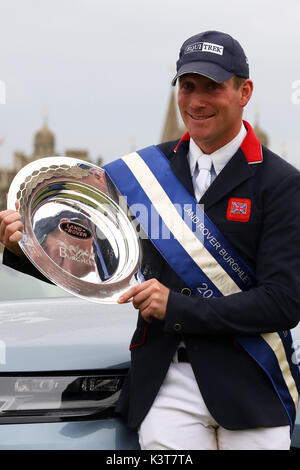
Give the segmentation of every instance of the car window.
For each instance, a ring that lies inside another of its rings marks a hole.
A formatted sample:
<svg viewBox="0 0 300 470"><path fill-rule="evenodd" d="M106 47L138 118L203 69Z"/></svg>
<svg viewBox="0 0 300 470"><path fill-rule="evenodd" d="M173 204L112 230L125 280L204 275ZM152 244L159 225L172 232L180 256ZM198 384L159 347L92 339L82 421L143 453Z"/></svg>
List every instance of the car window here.
<svg viewBox="0 0 300 470"><path fill-rule="evenodd" d="M69 297L72 295L58 287L39 280L31 276L19 272L2 264L2 259L0 255L0 301L30 299L37 299L55 297Z"/></svg>

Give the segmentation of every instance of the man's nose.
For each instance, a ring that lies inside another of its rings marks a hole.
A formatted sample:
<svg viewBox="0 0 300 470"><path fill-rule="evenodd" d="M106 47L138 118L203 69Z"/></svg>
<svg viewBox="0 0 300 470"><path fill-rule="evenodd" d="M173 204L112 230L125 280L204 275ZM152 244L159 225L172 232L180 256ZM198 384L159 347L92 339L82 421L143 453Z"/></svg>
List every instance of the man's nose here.
<svg viewBox="0 0 300 470"><path fill-rule="evenodd" d="M204 98L204 93L200 91L196 91L191 95L190 106L193 108L202 108L206 107L207 104Z"/></svg>

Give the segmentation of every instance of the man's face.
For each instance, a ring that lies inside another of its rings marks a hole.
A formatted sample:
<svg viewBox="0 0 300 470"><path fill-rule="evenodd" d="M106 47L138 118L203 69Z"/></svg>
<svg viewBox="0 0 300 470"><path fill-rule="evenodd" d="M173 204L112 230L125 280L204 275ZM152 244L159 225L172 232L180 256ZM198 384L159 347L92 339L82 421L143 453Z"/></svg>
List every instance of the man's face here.
<svg viewBox="0 0 300 470"><path fill-rule="evenodd" d="M182 118L190 135L203 152L210 154L232 140L240 130L243 108L249 100L252 93L253 85L250 80L246 80L240 88L236 89L233 76L227 81L220 84L204 76L195 74L186 74L179 78L178 103Z"/></svg>

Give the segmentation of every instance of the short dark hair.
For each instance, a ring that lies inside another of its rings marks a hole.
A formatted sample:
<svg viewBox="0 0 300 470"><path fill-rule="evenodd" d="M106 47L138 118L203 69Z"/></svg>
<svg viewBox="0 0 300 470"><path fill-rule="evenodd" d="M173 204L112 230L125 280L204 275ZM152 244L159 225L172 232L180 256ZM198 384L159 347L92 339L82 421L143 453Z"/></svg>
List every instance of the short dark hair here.
<svg viewBox="0 0 300 470"><path fill-rule="evenodd" d="M246 79L242 77L240 77L236 75L232 76L234 77L234 87L237 89L239 89L243 83L244 83Z"/></svg>

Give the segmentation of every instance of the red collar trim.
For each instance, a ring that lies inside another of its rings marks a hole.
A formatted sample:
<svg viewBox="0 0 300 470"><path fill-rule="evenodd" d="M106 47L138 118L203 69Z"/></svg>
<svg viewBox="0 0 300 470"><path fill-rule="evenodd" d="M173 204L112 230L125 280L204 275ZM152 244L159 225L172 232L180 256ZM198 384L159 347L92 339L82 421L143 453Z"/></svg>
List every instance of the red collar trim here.
<svg viewBox="0 0 300 470"><path fill-rule="evenodd" d="M189 141L190 140L190 136L189 132L186 132L183 136L179 141L174 149L175 154L178 148L181 143L181 142L185 141Z"/></svg>
<svg viewBox="0 0 300 470"><path fill-rule="evenodd" d="M260 142L249 123L247 121L243 121L247 131L247 134L240 147L243 152L248 163L249 164L261 163L263 160L261 143Z"/></svg>
<svg viewBox="0 0 300 470"><path fill-rule="evenodd" d="M247 121L243 121L247 131L247 134L240 147L243 152L246 159L249 164L261 163L263 160L261 144L259 140L255 134L251 126ZM173 151L176 152L181 142L190 140L190 135L187 131L179 141Z"/></svg>

